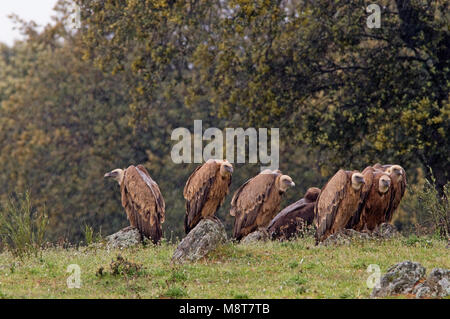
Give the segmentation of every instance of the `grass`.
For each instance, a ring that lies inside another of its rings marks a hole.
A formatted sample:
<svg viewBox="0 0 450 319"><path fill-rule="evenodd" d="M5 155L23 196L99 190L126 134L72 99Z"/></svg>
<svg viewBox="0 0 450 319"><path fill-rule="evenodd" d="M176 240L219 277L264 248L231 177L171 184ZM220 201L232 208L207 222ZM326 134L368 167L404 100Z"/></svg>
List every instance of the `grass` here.
<svg viewBox="0 0 450 319"><path fill-rule="evenodd" d="M30 256L20 260L9 252L0 253L0 298L368 298L371 291L365 284L370 273L366 272L368 265L379 264L382 274L393 264L406 260L418 261L427 268L427 273L434 267L450 268L450 257L446 242L431 238L423 239L405 238L382 241L355 242L350 245L322 247L315 247L311 237L289 242L271 242L248 246L228 243L198 262L179 265L172 264L170 260L176 246L165 242L159 246L136 247L120 250L108 250L97 245L75 248L45 248L39 257ZM69 264L78 264L81 270L81 288L68 289L67 280L71 274L66 272Z"/></svg>
<svg viewBox="0 0 450 319"><path fill-rule="evenodd" d="M13 255L22 259L25 255L34 255L36 258L45 242L45 235L48 224L48 217L45 211L41 212L36 211L32 204L30 193L26 192L25 194L18 194L10 199L0 207L0 243L6 243Z"/></svg>

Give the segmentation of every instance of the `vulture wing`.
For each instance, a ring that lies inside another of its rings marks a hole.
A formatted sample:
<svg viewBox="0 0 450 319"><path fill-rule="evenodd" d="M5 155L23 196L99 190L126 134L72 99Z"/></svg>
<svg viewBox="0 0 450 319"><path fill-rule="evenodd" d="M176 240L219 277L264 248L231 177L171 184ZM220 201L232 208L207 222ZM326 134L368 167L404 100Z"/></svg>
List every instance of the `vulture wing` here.
<svg viewBox="0 0 450 319"><path fill-rule="evenodd" d="M304 198L303 198L286 207L275 216L271 221L268 226L268 228L270 228L277 224L282 220L289 216L289 215L294 214L304 208L308 203L309 202L306 202Z"/></svg>
<svg viewBox="0 0 450 319"><path fill-rule="evenodd" d="M325 234L325 233L331 229L341 202L345 195L349 182L346 171L341 169L332 177L322 189L316 202L315 211L316 239L320 240Z"/></svg>
<svg viewBox="0 0 450 319"><path fill-rule="evenodd" d="M134 166L131 166L126 169L124 179L121 186L122 200L127 216L130 221L131 226L137 227L143 236L150 238L156 244L162 236L162 229L161 224L164 219L160 217L164 217L164 201L157 185L149 176L147 171L142 171Z"/></svg>
<svg viewBox="0 0 450 319"><path fill-rule="evenodd" d="M311 186L307 191L303 198L293 203L286 207L281 211L272 219L267 228L273 239L277 238L284 239L282 238L288 239L296 235L300 229L306 225L310 225L313 223L315 202L320 193L320 189Z"/></svg>
<svg viewBox="0 0 450 319"><path fill-rule="evenodd" d="M244 183L235 193L232 199L230 215L235 216L235 221L233 235L235 238L240 239L243 235L241 231L244 227L254 226L257 218L265 201L268 198L273 187L276 179L280 174L278 171L274 173L261 173Z"/></svg>
<svg viewBox="0 0 450 319"><path fill-rule="evenodd" d="M139 173L146 183L152 192L153 196L156 198L157 210L158 215L161 223L164 223L165 219L165 202L161 192L158 185L150 176L150 175L146 169L143 165L139 164L137 167L137 169Z"/></svg>
<svg viewBox="0 0 450 319"><path fill-rule="evenodd" d="M186 200L185 231L187 233L199 222L202 217L201 212L210 195L211 189L216 179L217 172L220 168L220 165L214 161L208 161L202 165L198 166L190 176L185 186L183 194Z"/></svg>

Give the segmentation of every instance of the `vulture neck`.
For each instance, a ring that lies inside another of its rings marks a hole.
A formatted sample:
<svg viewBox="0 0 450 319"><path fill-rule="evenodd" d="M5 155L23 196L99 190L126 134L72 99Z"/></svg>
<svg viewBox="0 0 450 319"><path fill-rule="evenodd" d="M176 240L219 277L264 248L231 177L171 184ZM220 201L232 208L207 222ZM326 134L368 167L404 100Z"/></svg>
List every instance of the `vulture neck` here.
<svg viewBox="0 0 450 319"><path fill-rule="evenodd" d="M122 170L118 173L120 174L116 177L116 181L118 182L119 186L121 186L124 179L125 171L126 170Z"/></svg>

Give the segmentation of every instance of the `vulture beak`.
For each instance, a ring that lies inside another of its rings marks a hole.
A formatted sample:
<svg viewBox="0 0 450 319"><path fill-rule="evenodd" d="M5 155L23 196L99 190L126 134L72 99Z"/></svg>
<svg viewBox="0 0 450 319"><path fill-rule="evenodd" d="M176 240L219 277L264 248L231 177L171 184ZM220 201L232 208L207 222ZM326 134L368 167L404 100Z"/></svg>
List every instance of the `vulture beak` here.
<svg viewBox="0 0 450 319"><path fill-rule="evenodd" d="M291 182L290 186L293 187L295 186L295 183L293 182Z"/></svg>
<svg viewBox="0 0 450 319"><path fill-rule="evenodd" d="M111 177L112 176L111 172L109 172L105 174L104 177L105 178Z"/></svg>
<svg viewBox="0 0 450 319"><path fill-rule="evenodd" d="M231 172L229 173L233 173L233 168L230 166L225 166L226 171Z"/></svg>

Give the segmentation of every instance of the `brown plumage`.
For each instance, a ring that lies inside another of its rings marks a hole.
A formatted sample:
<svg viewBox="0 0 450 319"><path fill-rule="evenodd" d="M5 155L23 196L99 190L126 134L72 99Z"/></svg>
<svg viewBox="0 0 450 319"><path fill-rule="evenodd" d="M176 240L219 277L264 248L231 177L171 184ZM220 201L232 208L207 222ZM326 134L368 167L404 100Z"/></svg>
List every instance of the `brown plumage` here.
<svg viewBox="0 0 450 319"><path fill-rule="evenodd" d="M368 166L363 172L366 180L366 174L372 174L373 176L371 185L365 184L371 187L363 205L363 207L360 214L355 214L356 218L352 218L346 228L352 228L358 231L368 230L373 231L376 227L385 222L386 213L390 204L391 190L390 183L391 185L391 179L385 172Z"/></svg>
<svg viewBox="0 0 450 319"><path fill-rule="evenodd" d="M211 159L202 165L198 166L190 176L185 186L183 194L186 201L186 212L184 225L186 234L196 226L201 219L208 218L213 218L216 212L224 201L225 198L228 193L232 175L233 167L228 161L216 160Z"/></svg>
<svg viewBox="0 0 450 319"><path fill-rule="evenodd" d="M274 171L266 170L249 180L240 187L235 193L232 199L230 214L235 217L233 237L239 240L254 231L261 227L266 227L278 211L282 196L287 189L295 185L290 177L282 174L279 170Z"/></svg>
<svg viewBox="0 0 450 319"><path fill-rule="evenodd" d="M316 243L325 239L330 235L345 228L350 219L362 209L362 203L368 192L368 187L364 187L365 180L363 175L359 172L345 171L341 169L332 177L322 189L316 202L314 210L315 214L314 221L316 228Z"/></svg>
<svg viewBox="0 0 450 319"><path fill-rule="evenodd" d="M391 195L390 204L388 209L386 213L385 222L391 222L393 217L394 213L398 207L403 197L406 190L407 183L406 174L405 170L399 165L394 165L390 164L384 165L377 163L373 167L381 170L388 174L391 180Z"/></svg>
<svg viewBox="0 0 450 319"><path fill-rule="evenodd" d="M112 177L119 183L121 194L121 201L126 213L131 226L137 228L143 236L151 239L154 244L158 243L162 236L162 225L165 219L165 203L163 197L157 184L150 176L144 166L140 165L136 167L132 165L124 170L120 169L116 169L106 174L105 177Z"/></svg>
<svg viewBox="0 0 450 319"><path fill-rule="evenodd" d="M305 226L309 226L313 223L314 215L314 209L315 203L320 193L320 189L313 187L308 189L304 197L296 202L286 207L273 218L267 229L269 234L272 239L284 240L288 240L297 236L297 234L303 230Z"/></svg>

